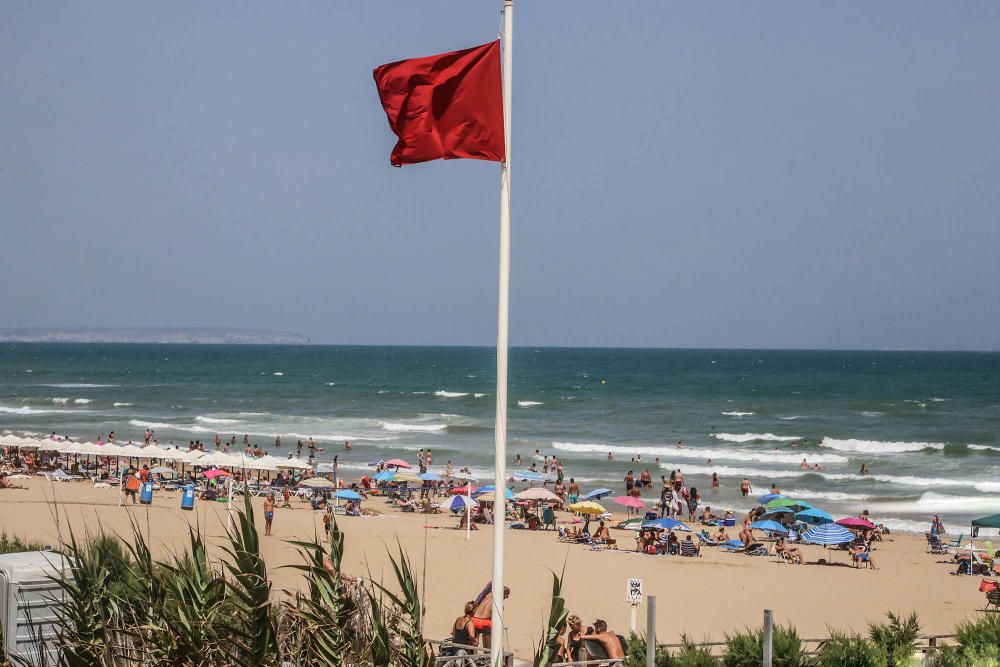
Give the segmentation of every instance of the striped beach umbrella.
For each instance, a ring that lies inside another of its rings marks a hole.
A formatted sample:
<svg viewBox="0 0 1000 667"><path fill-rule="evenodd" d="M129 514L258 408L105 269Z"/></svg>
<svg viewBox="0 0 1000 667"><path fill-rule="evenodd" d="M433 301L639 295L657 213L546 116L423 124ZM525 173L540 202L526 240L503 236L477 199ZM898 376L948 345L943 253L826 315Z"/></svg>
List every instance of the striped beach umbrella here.
<svg viewBox="0 0 1000 667"><path fill-rule="evenodd" d="M804 541L825 546L841 544L851 542L855 539L855 535L845 528L834 523L830 522L825 524L819 525L809 530L803 534L801 539Z"/></svg>
<svg viewBox="0 0 1000 667"><path fill-rule="evenodd" d="M580 499L584 501L594 500L598 500L613 493L613 491L609 489L603 488L598 488L588 493Z"/></svg>

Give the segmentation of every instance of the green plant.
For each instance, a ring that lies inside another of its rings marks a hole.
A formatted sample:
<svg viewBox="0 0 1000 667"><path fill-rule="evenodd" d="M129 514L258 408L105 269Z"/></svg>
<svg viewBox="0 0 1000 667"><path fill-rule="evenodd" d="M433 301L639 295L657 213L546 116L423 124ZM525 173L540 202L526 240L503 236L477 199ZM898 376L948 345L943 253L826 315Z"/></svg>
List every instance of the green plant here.
<svg viewBox="0 0 1000 667"><path fill-rule="evenodd" d="M929 663L935 667L956 667L969 665L977 667L1000 667L1000 615L988 614L971 621L963 621L958 624L955 634L956 646L946 648L938 652Z"/></svg>
<svg viewBox="0 0 1000 667"><path fill-rule="evenodd" d="M845 634L833 632L820 654L818 663L819 667L887 667L888 662L885 648L856 634Z"/></svg>
<svg viewBox="0 0 1000 667"><path fill-rule="evenodd" d="M869 625L869 636L872 642L884 650L889 667L905 666L911 662L917 646L917 642L920 632L920 625L915 613L911 613L908 617L904 618L889 611L888 616L888 623L873 623Z"/></svg>
<svg viewBox="0 0 1000 667"><path fill-rule="evenodd" d="M749 630L726 637L726 647L723 657L723 664L727 667L750 667L759 665L763 654L763 629L753 631ZM772 658L774 667L797 667L801 664L803 655L801 640L793 626L775 626L772 638Z"/></svg>
<svg viewBox="0 0 1000 667"><path fill-rule="evenodd" d="M646 637L632 633L627 640L623 667L646 667L646 654L647 644ZM672 667L676 664L666 648L657 646L654 657L654 663L656 667Z"/></svg>
<svg viewBox="0 0 1000 667"><path fill-rule="evenodd" d="M33 540L26 540L16 535L9 535L5 530L0 533L0 554L15 553L46 550L46 546L40 542Z"/></svg>
<svg viewBox="0 0 1000 667"><path fill-rule="evenodd" d="M707 647L698 645L688 638L687 635L682 635L682 648L664 664L669 667L714 667L718 665L718 661ZM659 652L657 655L657 662L659 659ZM661 667L658 661L656 666Z"/></svg>
<svg viewBox="0 0 1000 667"><path fill-rule="evenodd" d="M424 640L422 632L422 609L419 597L417 582L409 560L401 545L397 543L398 557L390 555L389 559L400 591L399 595L378 583L373 584L380 590L380 596L377 602L374 593L371 597L373 622L378 618L376 628L383 635L377 638L378 643L385 643L390 627L399 639L399 646L392 651L399 667L428 667L432 662L432 655L429 646ZM395 615L387 614L383 600L388 600L394 609ZM379 653L385 649L379 645ZM393 644L388 641L390 650ZM380 663L376 661L376 665L390 663Z"/></svg>
<svg viewBox="0 0 1000 667"><path fill-rule="evenodd" d="M562 574L558 576L553 572L553 585L549 616L547 621L545 633L540 640L534 655L533 667L546 667L555 662L560 646L560 636L566 628L568 613L565 602L561 595L564 569Z"/></svg>

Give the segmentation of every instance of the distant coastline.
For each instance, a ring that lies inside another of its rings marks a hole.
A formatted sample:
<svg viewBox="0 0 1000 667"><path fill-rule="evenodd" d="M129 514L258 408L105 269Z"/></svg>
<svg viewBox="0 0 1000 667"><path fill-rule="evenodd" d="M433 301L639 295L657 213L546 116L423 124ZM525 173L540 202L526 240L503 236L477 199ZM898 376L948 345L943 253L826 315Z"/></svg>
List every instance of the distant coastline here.
<svg viewBox="0 0 1000 667"><path fill-rule="evenodd" d="M130 327L126 328L50 328L0 329L0 342L11 343L94 343L117 344L203 344L256 345L299 345L312 344L309 339L296 333L240 329L214 328L151 328Z"/></svg>

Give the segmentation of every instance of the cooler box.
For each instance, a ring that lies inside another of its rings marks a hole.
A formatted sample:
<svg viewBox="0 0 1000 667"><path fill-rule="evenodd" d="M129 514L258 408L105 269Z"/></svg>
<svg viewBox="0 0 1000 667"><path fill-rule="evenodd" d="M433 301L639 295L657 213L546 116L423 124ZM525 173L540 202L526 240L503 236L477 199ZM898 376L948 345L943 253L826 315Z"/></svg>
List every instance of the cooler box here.
<svg viewBox="0 0 1000 667"><path fill-rule="evenodd" d="M723 521L723 525L727 527L734 527L736 523L734 519L727 519Z"/></svg>
<svg viewBox="0 0 1000 667"><path fill-rule="evenodd" d="M183 490L181 506L181 510L193 510L195 501L195 487L192 485L186 485Z"/></svg>
<svg viewBox="0 0 1000 667"><path fill-rule="evenodd" d="M63 599L63 592L59 585L48 578L57 574L65 565L62 557L54 552L38 551L0 555L0 626L3 632L2 652L7 657L18 656L35 665L58 664L58 649L55 645L55 631L53 625L57 618L54 607Z"/></svg>
<svg viewBox="0 0 1000 667"><path fill-rule="evenodd" d="M153 484L150 480L141 485L139 502L143 504L151 504L153 497Z"/></svg>

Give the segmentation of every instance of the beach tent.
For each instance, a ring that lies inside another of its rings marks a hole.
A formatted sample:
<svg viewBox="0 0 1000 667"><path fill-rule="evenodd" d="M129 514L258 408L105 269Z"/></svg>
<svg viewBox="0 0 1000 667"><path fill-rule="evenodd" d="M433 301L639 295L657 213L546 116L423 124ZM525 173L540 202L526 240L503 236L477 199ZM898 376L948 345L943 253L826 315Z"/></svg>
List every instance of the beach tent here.
<svg viewBox="0 0 1000 667"><path fill-rule="evenodd" d="M1000 513L988 516L982 517L973 520L970 524L974 527L1000 528Z"/></svg>

